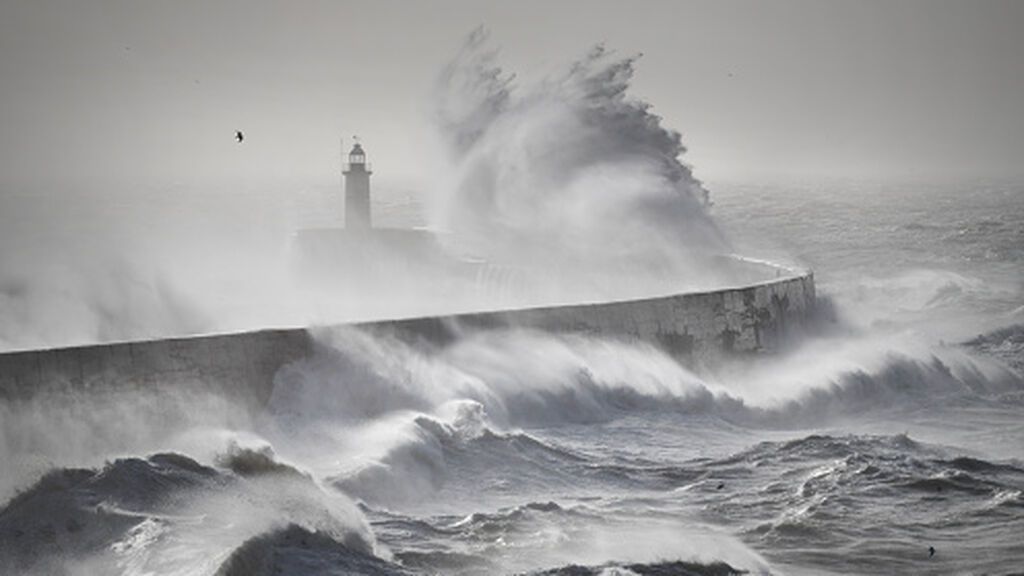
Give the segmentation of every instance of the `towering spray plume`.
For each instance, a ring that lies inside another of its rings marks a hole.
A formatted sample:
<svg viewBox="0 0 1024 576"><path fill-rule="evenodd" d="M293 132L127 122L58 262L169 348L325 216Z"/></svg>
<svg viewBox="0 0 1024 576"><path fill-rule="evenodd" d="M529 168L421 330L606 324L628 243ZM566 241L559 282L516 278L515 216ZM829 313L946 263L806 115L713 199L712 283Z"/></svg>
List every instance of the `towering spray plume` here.
<svg viewBox="0 0 1024 576"><path fill-rule="evenodd" d="M452 232L459 241L490 259L507 263L605 266L612 262L664 266L692 262L694 255L723 252L728 243L705 210L708 192L679 158L685 151L679 132L664 128L648 103L627 96L638 56L620 57L598 45L561 74L526 87L517 87L514 75L506 73L497 62L497 52L487 46L487 31L476 29L440 76L436 121L453 157L454 175L435 207L436 224Z"/></svg>

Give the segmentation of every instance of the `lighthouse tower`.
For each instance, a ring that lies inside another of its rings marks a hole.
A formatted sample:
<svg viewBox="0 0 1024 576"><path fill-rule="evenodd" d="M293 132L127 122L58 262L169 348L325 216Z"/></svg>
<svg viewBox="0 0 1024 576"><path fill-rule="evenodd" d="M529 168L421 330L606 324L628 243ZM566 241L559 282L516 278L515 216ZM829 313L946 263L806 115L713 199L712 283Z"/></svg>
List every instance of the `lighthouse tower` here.
<svg viewBox="0 0 1024 576"><path fill-rule="evenodd" d="M347 230L368 229L372 226L370 202L370 188L369 179L371 171L369 166L366 162L365 153L360 144L356 143L349 154L348 161L345 165L343 172L345 179L345 225Z"/></svg>

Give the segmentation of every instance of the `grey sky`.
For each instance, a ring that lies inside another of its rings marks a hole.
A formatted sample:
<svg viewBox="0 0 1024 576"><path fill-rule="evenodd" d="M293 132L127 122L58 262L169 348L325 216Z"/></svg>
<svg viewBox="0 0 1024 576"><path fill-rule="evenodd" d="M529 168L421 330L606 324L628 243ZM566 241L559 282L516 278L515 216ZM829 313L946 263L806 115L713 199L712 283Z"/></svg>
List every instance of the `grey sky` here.
<svg viewBox="0 0 1024 576"><path fill-rule="evenodd" d="M651 102L666 124L682 132L696 176L710 181L775 176L1003 176L1024 174L1024 1L806 2L594 2L217 1L5 0L0 6L0 194L35 189L200 187L315 186L337 182L338 137L361 134L380 178L413 188L432 174L434 144L428 120L432 84L440 68L475 25L487 26L507 68L526 80L556 71L600 40L622 53L644 52L632 94ZM248 134L243 146L233 141L236 128Z"/></svg>

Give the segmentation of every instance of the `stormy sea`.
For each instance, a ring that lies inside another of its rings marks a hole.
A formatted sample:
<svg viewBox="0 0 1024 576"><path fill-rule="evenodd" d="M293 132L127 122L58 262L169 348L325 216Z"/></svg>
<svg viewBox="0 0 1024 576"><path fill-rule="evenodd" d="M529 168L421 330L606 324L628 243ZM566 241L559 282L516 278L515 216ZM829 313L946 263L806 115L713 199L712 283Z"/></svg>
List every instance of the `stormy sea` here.
<svg viewBox="0 0 1024 576"><path fill-rule="evenodd" d="M540 248L526 253L535 262L554 246L592 246L621 220L621 197L583 194L610 181L616 191L637 190L646 204L632 212L653 225L671 211L658 193L685 191L687 203L666 221L684 230L673 242L693 242L696 234L743 254L812 268L817 282L819 318L780 350L709 365L690 365L653 344L598 334L562 334L526 329L468 331L445 343L417 342L346 326L313 330L319 352L280 369L269 401L258 409L198 386L153 385L68 390L0 401L0 575L451 575L1010 574L1022 571L1024 522L1024 186L1018 183L822 181L709 185L713 206L701 204L701 187L677 158L680 135L662 129L643 105L623 99L633 64L595 51L566 77L519 98L486 61L470 67L489 81L475 106L500 113L495 120L444 108L465 179L449 188L486 193L450 202L472 218L449 212L448 227L468 238L478 231L458 223L483 223L482 237L516 236L523 221ZM0 285L4 343L32 347L86 324L82 339L129 339L178 320L177 334L204 330L201 311L187 305L188 283L140 292L151 272L113 266L88 268L87 285L72 273ZM3 248L10 274L28 246L61 246L76 263L83 246L30 229L26 215L37 209L77 226L97 203L83 199L6 212L2 223L30 240ZM249 306L271 275L247 277L208 309L239 313L215 329L261 325ZM377 201L380 219L415 223L423 207L402 199ZM234 255L196 269L159 260L178 279L244 266ZM575 220L579 198L606 203L581 218L596 234L558 235ZM106 240L123 248L155 224ZM652 250L639 230L624 258ZM200 242L183 260L199 261L217 250ZM559 198L522 196L536 188L568 190ZM71 303L69 293L93 295L88 311ZM259 220L259 201L233 218ZM530 162L534 179L524 183L516 162ZM158 204L156 224L177 208ZM263 225L237 225L240 238ZM507 148L526 141L526 155ZM679 267L681 285L693 269Z"/></svg>
<svg viewBox="0 0 1024 576"><path fill-rule="evenodd" d="M915 574L1010 574L1020 570L1024 524L1024 322L1024 188L997 184L944 186L827 184L723 187L716 197L715 218L743 244L743 233L759 239L749 250L786 249L814 267L830 320L784 352L697 374L653 346L610 339L515 330L470 334L443 347L421 347L349 329L323 331L324 354L287 367L265 413L248 414L215 397L166 389L71 395L0 406L1 449L0 570L5 574Z"/></svg>

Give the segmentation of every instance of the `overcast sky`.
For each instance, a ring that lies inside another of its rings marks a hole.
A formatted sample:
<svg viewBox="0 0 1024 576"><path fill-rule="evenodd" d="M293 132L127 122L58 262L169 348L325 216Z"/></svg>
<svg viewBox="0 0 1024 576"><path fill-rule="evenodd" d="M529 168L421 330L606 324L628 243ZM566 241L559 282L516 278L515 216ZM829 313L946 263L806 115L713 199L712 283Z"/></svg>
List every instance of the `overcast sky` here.
<svg viewBox="0 0 1024 576"><path fill-rule="evenodd" d="M262 185L317 186L337 182L339 137L360 134L380 179L412 188L431 175L430 91L440 69L475 25L487 26L507 68L526 80L555 72L599 41L624 54L643 52L632 95L650 101L667 125L682 132L696 176L713 182L775 176L891 177L1010 176L1024 174L1024 1L835 2L778 0L750 2L387 1L271 1L4 0L0 5L0 194L22 191L106 188L157 189L171 185L218 188ZM243 146L233 141L236 128L248 135Z"/></svg>

